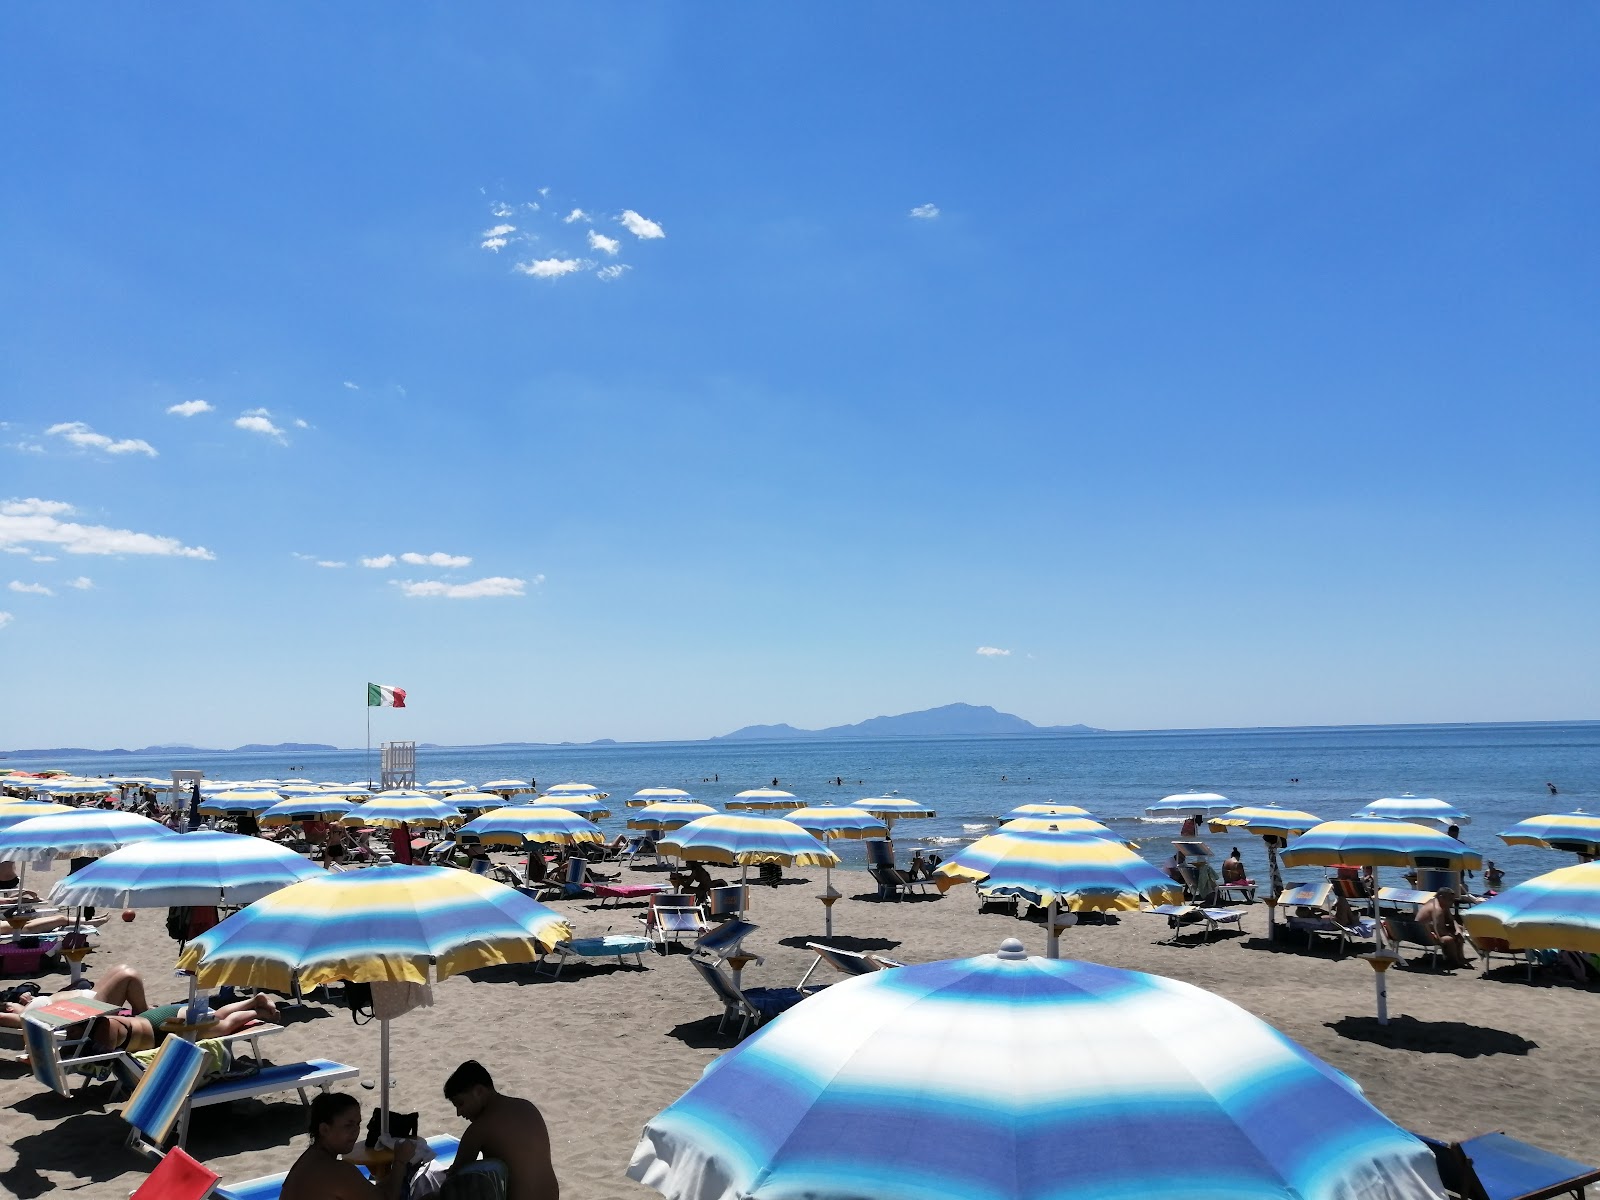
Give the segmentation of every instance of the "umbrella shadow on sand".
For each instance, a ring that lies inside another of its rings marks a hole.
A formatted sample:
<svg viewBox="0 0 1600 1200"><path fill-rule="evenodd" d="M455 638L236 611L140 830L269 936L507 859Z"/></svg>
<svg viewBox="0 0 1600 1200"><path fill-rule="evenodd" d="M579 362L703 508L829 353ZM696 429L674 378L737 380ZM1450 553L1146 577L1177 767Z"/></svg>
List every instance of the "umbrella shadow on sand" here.
<svg viewBox="0 0 1600 1200"><path fill-rule="evenodd" d="M514 963L484 967L462 972L463 977L477 983L511 983L519 986L556 984L562 985L617 973L638 974L645 970L631 963L620 965L613 963L583 963L566 963L559 976L553 974L553 964L546 964L551 970L537 971L537 963Z"/></svg>
<svg viewBox="0 0 1600 1200"><path fill-rule="evenodd" d="M781 939L778 944L797 949L806 949L809 943L824 940L831 947L862 953L885 951L901 945L901 941L884 938L866 938L843 935L839 935L826 939L820 936L809 936L799 935Z"/></svg>
<svg viewBox="0 0 1600 1200"><path fill-rule="evenodd" d="M1513 1032L1456 1021L1421 1021L1408 1016L1392 1017L1386 1027L1370 1016L1348 1016L1326 1025L1340 1036L1389 1048L1470 1058L1501 1054L1525 1056L1539 1044Z"/></svg>

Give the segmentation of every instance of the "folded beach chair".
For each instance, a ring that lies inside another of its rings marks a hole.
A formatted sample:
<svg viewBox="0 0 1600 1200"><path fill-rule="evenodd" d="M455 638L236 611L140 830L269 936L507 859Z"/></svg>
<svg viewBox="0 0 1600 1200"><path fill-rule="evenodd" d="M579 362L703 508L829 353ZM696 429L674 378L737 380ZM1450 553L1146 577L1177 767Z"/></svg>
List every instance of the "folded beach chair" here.
<svg viewBox="0 0 1600 1200"><path fill-rule="evenodd" d="M587 879L588 861L580 855L574 853L568 861L561 893L563 898L578 898L592 894L588 886Z"/></svg>
<svg viewBox="0 0 1600 1200"><path fill-rule="evenodd" d="M719 1033L724 1030L730 1018L741 1018L739 1037L743 1037L752 1024L759 1026L762 1022L780 1014L804 999L806 994L794 988L759 988L744 990L735 986L716 964L694 955L689 961L724 1004L724 1013L718 1027Z"/></svg>
<svg viewBox="0 0 1600 1200"><path fill-rule="evenodd" d="M183 1149L176 1147L166 1153L148 1177L130 1196L130 1200L202 1200L211 1195L220 1176L188 1155Z"/></svg>
<svg viewBox="0 0 1600 1200"><path fill-rule="evenodd" d="M1581 1198L1587 1186L1600 1181L1600 1168L1558 1155L1495 1131L1458 1142L1448 1142L1417 1135L1433 1152L1445 1190L1461 1200L1540 1200L1565 1194Z"/></svg>
<svg viewBox="0 0 1600 1200"><path fill-rule="evenodd" d="M756 924L740 919L735 919L712 927L695 942L692 953L708 956L721 962L743 954L742 941L760 927ZM753 960L758 963L764 961L757 955Z"/></svg>
<svg viewBox="0 0 1600 1200"><path fill-rule="evenodd" d="M215 1194L218 1200L278 1200L287 1171L215 1188ZM448 1135L426 1138L426 1143L433 1152L434 1162L442 1166L448 1166L452 1163L459 1148L459 1139Z"/></svg>
<svg viewBox="0 0 1600 1200"><path fill-rule="evenodd" d="M665 953L670 943L678 943L685 935L697 938L707 930L708 924L703 911L691 895L684 893L659 893L651 898L643 918L646 934L652 943Z"/></svg>
<svg viewBox="0 0 1600 1200"><path fill-rule="evenodd" d="M163 1041L146 1068L130 1056L120 1055L138 1079L122 1115L130 1126L129 1146L147 1154L157 1154L176 1128L178 1146L185 1145L192 1108L293 1091L298 1093L302 1104L309 1104L308 1089L328 1090L332 1085L359 1077L359 1069L322 1058L282 1066L266 1065L248 1072L225 1074L209 1083L199 1084L208 1054L202 1046L171 1035Z"/></svg>
<svg viewBox="0 0 1600 1200"><path fill-rule="evenodd" d="M902 966L900 962L877 955L852 951L809 941L805 947L815 952L816 958L802 977L796 989L807 994L829 985L817 985L808 990L806 986L811 977L820 966L826 965L848 977L871 974L877 971Z"/></svg>

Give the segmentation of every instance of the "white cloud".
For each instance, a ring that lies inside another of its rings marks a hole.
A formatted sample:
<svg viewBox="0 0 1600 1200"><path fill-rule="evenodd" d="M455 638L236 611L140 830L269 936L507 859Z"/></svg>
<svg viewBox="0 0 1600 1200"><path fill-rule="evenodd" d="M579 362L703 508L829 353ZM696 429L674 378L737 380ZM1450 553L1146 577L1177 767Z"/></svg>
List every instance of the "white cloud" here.
<svg viewBox="0 0 1600 1200"><path fill-rule="evenodd" d="M976 653L981 656L990 657L999 657L1010 656L1012 651L1008 649L1004 649L991 646L981 646L977 648Z"/></svg>
<svg viewBox="0 0 1600 1200"><path fill-rule="evenodd" d="M60 436L72 444L85 449L97 449L113 455L132 453L142 453L154 458L158 452L147 442L141 439L114 439L107 435L96 433L85 423L75 421L55 424L46 430L46 434Z"/></svg>
<svg viewBox="0 0 1600 1200"><path fill-rule="evenodd" d="M33 554L29 556L31 561L35 563L52 563L57 561L56 556ZM15 548L17 553L27 553L27 551L21 548Z"/></svg>
<svg viewBox="0 0 1600 1200"><path fill-rule="evenodd" d="M440 581L392 581L407 597L462 599L521 596L525 594L526 581L520 578L500 577L488 577L468 583L451 584Z"/></svg>
<svg viewBox="0 0 1600 1200"><path fill-rule="evenodd" d="M491 207L491 215L498 218L503 218L512 215L514 210L503 202L499 202Z"/></svg>
<svg viewBox="0 0 1600 1200"><path fill-rule="evenodd" d="M15 593L48 596L53 596L54 592L47 585L26 583L14 580L8 584L9 590Z"/></svg>
<svg viewBox="0 0 1600 1200"><path fill-rule="evenodd" d="M516 226L502 223L485 231L480 235L483 240L479 243L481 248L496 252L509 243L506 235L516 231Z"/></svg>
<svg viewBox="0 0 1600 1200"><path fill-rule="evenodd" d="M189 417L208 412L214 411L214 406L201 398L168 406L166 410L167 414L185 417Z"/></svg>
<svg viewBox="0 0 1600 1200"><path fill-rule="evenodd" d="M580 221L587 221L591 219L589 214L580 208L573 208L563 220L564 223L571 224Z"/></svg>
<svg viewBox="0 0 1600 1200"><path fill-rule="evenodd" d="M36 454L41 454L45 453L45 448L41 443L19 442L14 444L14 448L22 452Z"/></svg>
<svg viewBox="0 0 1600 1200"><path fill-rule="evenodd" d="M189 547L170 537L59 520L73 511L71 506L62 502L28 498L0 502L0 549L16 546L50 545L74 554L175 556L211 560L215 554L202 547Z"/></svg>
<svg viewBox="0 0 1600 1200"><path fill-rule="evenodd" d="M266 409L258 409L247 412L236 419L233 423L239 429L272 438L281 444L287 445L283 430L271 421Z"/></svg>
<svg viewBox="0 0 1600 1200"><path fill-rule="evenodd" d="M310 428L309 424L303 419L296 418L293 423L297 429L306 429Z"/></svg>
<svg viewBox="0 0 1600 1200"><path fill-rule="evenodd" d="M493 252L497 252L508 244L508 240L504 237L494 237L492 238L487 238L480 242L480 248Z"/></svg>
<svg viewBox="0 0 1600 1200"><path fill-rule="evenodd" d="M539 278L556 278L582 270L586 264L578 259L551 258L515 264L516 271Z"/></svg>
<svg viewBox="0 0 1600 1200"><path fill-rule="evenodd" d="M15 618L11 612L0 611L0 629L9 624Z"/></svg>
<svg viewBox="0 0 1600 1200"><path fill-rule="evenodd" d="M607 237L592 229L588 233L588 241L591 248L602 251L609 255L616 255L620 248L620 241L616 239Z"/></svg>
<svg viewBox="0 0 1600 1200"><path fill-rule="evenodd" d="M467 556L454 556L439 551L425 555L417 552L407 552L399 555L400 561L412 565L422 565L446 568L456 568L468 566L473 560Z"/></svg>
<svg viewBox="0 0 1600 1200"><path fill-rule="evenodd" d="M651 239L664 238L666 235L661 225L644 217L635 211L630 209L624 211L619 219L625 228L637 237L643 239Z"/></svg>
<svg viewBox="0 0 1600 1200"><path fill-rule="evenodd" d="M86 576L80 576L68 582L68 586L78 590L92 590L94 585L91 579Z"/></svg>
<svg viewBox="0 0 1600 1200"><path fill-rule="evenodd" d="M347 566L346 562L331 560L317 560L315 565L320 568L335 569L343 568Z"/></svg>
<svg viewBox="0 0 1600 1200"><path fill-rule="evenodd" d="M246 411L243 415L250 416L255 416L270 417L271 411L263 407L254 408Z"/></svg>
<svg viewBox="0 0 1600 1200"><path fill-rule="evenodd" d="M357 391L361 390L359 385L352 381L347 380L343 382L343 387L347 389Z"/></svg>
<svg viewBox="0 0 1600 1200"><path fill-rule="evenodd" d="M482 237L491 238L500 237L511 232L515 232L516 226L509 224L499 224L483 232Z"/></svg>
<svg viewBox="0 0 1600 1200"><path fill-rule="evenodd" d="M386 569L393 566L397 560L394 555L386 554L381 556L371 557L363 557L360 561L363 567L378 569Z"/></svg>
<svg viewBox="0 0 1600 1200"><path fill-rule="evenodd" d="M627 264L613 264L599 268L595 273L601 280L612 281L621 277L623 273L631 269Z"/></svg>
<svg viewBox="0 0 1600 1200"><path fill-rule="evenodd" d="M542 197L548 197L549 193L551 189L547 186L538 188L538 194Z"/></svg>
<svg viewBox="0 0 1600 1200"><path fill-rule="evenodd" d="M936 219L940 214L940 209L932 203L927 203L912 208L908 214L913 218L927 220Z"/></svg>

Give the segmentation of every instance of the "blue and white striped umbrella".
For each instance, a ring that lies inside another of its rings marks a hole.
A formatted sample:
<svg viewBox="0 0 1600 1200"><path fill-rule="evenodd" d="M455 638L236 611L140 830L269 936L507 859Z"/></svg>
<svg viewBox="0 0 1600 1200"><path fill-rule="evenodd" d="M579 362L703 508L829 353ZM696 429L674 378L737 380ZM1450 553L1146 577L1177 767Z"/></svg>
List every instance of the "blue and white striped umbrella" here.
<svg viewBox="0 0 1600 1200"><path fill-rule="evenodd" d="M669 787L647 787L636 791L625 802L626 806L637 808L660 802L692 802L695 798L688 792L682 789Z"/></svg>
<svg viewBox="0 0 1600 1200"><path fill-rule="evenodd" d="M201 801L198 811L205 814L262 813L282 802L285 796L276 790L261 788L231 790L215 793Z"/></svg>
<svg viewBox="0 0 1600 1200"><path fill-rule="evenodd" d="M1475 936L1505 938L1514 949L1567 949L1588 954L1600 954L1600 863L1591 862L1562 868L1527 880L1468 910L1463 917L1469 931Z"/></svg>
<svg viewBox="0 0 1600 1200"><path fill-rule="evenodd" d="M1577 809L1569 813L1541 815L1526 819L1502 831L1499 835L1508 845L1527 845L1593 856L1600 852L1600 816Z"/></svg>
<svg viewBox="0 0 1600 1200"><path fill-rule="evenodd" d="M1167 796L1148 806L1144 811L1151 816L1185 816L1197 814L1204 816L1223 814L1236 806L1224 796L1210 792L1186 792Z"/></svg>
<svg viewBox="0 0 1600 1200"><path fill-rule="evenodd" d="M356 801L338 796L317 794L300 797L291 797L259 814L258 823L265 827L282 826L298 823L335 820L356 809L358 805Z"/></svg>
<svg viewBox="0 0 1600 1200"><path fill-rule="evenodd" d="M847 980L808 997L710 1064L691 1089L646 1125L627 1174L672 1200L1132 1200L1141 1197L1182 1197L1191 1200L1441 1200L1444 1194L1430 1149L1371 1105L1354 1082L1240 1007L1187 983L1085 962L1031 958L1011 939L998 954L898 968Z"/></svg>
<svg viewBox="0 0 1600 1200"><path fill-rule="evenodd" d="M1361 817L1387 817L1399 820L1428 823L1442 829L1452 825L1470 824L1471 816L1455 806L1437 798L1419 797L1406 793L1399 797L1382 798L1365 805L1351 815Z"/></svg>
<svg viewBox="0 0 1600 1200"><path fill-rule="evenodd" d="M45 815L78 811L70 806L43 801L6 800L0 802L0 830L8 829L22 821Z"/></svg>
<svg viewBox="0 0 1600 1200"><path fill-rule="evenodd" d="M559 808L576 813L592 821L601 819L612 815L608 800L591 797L557 797L539 797L533 800L531 807Z"/></svg>
<svg viewBox="0 0 1600 1200"><path fill-rule="evenodd" d="M90 808L29 818L0 833L0 861L33 861L56 858L102 856L124 846L151 839L177 836L172 830L145 817L122 811Z"/></svg>
<svg viewBox="0 0 1600 1200"><path fill-rule="evenodd" d="M287 848L259 838L220 832L201 831L168 838L158 838L118 849L55 884L49 900L61 906L117 906L125 908L185 906L244 905L300 880L322 875L322 869Z"/></svg>
<svg viewBox="0 0 1600 1200"><path fill-rule="evenodd" d="M518 846L530 843L552 843L566 845L585 843L604 843L607 839L598 827L575 812L551 806L525 805L497 808L477 816L458 829L454 836L459 841L475 839L485 844L509 844Z"/></svg>

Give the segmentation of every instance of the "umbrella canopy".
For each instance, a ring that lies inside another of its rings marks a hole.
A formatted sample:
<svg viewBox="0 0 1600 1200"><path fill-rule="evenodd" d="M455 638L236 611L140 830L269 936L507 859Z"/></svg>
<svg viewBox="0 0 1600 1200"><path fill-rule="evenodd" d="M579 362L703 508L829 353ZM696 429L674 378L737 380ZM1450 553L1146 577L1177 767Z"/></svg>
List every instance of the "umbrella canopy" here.
<svg viewBox="0 0 1600 1200"><path fill-rule="evenodd" d="M1286 867L1339 865L1364 866L1419 866L1453 870L1476 870L1482 867L1482 856L1451 837L1420 824L1383 818L1356 818L1323 822L1290 841L1281 858Z"/></svg>
<svg viewBox="0 0 1600 1200"><path fill-rule="evenodd" d="M8 800L0 803L0 831L7 829L22 821L41 816L78 811L70 806L41 801Z"/></svg>
<svg viewBox="0 0 1600 1200"><path fill-rule="evenodd" d="M569 810L548 806L528 805L499 808L476 817L458 829L455 835L459 842L471 836L483 843L519 845L545 842L570 845L580 843L602 843L607 840L601 830L591 822Z"/></svg>
<svg viewBox="0 0 1600 1200"><path fill-rule="evenodd" d="M532 802L533 807L554 807L577 813L591 820L597 820L612 815L607 800L596 798L574 797L567 798L557 797L537 797Z"/></svg>
<svg viewBox="0 0 1600 1200"><path fill-rule="evenodd" d="M379 793L340 818L342 824L357 826L368 825L392 827L402 824L422 826L440 826L463 820L460 810L448 803L422 793L397 790Z"/></svg>
<svg viewBox="0 0 1600 1200"><path fill-rule="evenodd" d="M502 793L506 795L533 792L533 788L528 782L515 779L508 778L488 781L480 785L480 790Z"/></svg>
<svg viewBox="0 0 1600 1200"><path fill-rule="evenodd" d="M887 837L888 826L882 819L864 810L851 806L820 805L808 807L784 813L783 819L798 826L819 839L839 838L848 840L881 839Z"/></svg>
<svg viewBox="0 0 1600 1200"><path fill-rule="evenodd" d="M464 790L450 793L446 798L446 802L466 813L479 813L508 806L509 798L496 793L471 790Z"/></svg>
<svg viewBox="0 0 1600 1200"><path fill-rule="evenodd" d="M145 817L120 811L90 808L38 816L21 821L0 833L0 861L32 861L40 859L101 856L127 845L152 839L178 836L170 829Z"/></svg>
<svg viewBox="0 0 1600 1200"><path fill-rule="evenodd" d="M774 788L758 788L742 791L729 800L726 807L730 810L770 811L775 810L788 810L804 807L804 802L800 800L792 793Z"/></svg>
<svg viewBox="0 0 1600 1200"><path fill-rule="evenodd" d="M1585 863L1562 868L1530 879L1466 911L1463 918L1473 936L1505 938L1516 949L1561 949L1593 954L1600 951L1600 863Z"/></svg>
<svg viewBox="0 0 1600 1200"><path fill-rule="evenodd" d="M996 954L896 968L852 979L814 994L711 1063L690 1090L646 1125L627 1173L672 1200L858 1200L1064 1200L1069 1197L1228 1197L1232 1200L1441 1200L1444 1194L1430 1149L1370 1105L1354 1082L1240 1007L1187 983L1084 962L1030 958L1013 939Z"/></svg>
<svg viewBox="0 0 1600 1200"><path fill-rule="evenodd" d="M896 796L883 796L855 801L851 806L893 820L904 818L931 818L937 815L935 811L908 798Z"/></svg>
<svg viewBox="0 0 1600 1200"><path fill-rule="evenodd" d="M1525 845L1589 855L1600 854L1600 816L1579 809L1569 813L1536 816L1519 822L1498 835L1509 845Z"/></svg>
<svg viewBox="0 0 1600 1200"><path fill-rule="evenodd" d="M1120 911L1137 909L1145 897L1156 903L1182 902L1183 887L1116 841L1081 833L1038 831L1013 831L1014 824L978 839L942 863L933 874L941 890L971 881L984 881L984 891L1021 896L1042 907L1054 903L1071 911L1091 910Z"/></svg>
<svg viewBox="0 0 1600 1200"><path fill-rule="evenodd" d="M1186 792L1167 796L1148 806L1145 811L1147 815L1156 816L1190 815L1199 814L1206 816L1225 813L1235 806L1225 796L1210 792Z"/></svg>
<svg viewBox="0 0 1600 1200"><path fill-rule="evenodd" d="M833 866L839 863L837 856L803 828L785 819L717 813L689 823L658 844L659 853L693 861L740 865L745 867L772 864L783 866Z"/></svg>
<svg viewBox="0 0 1600 1200"><path fill-rule="evenodd" d="M285 796L276 790L252 788L231 790L212 794L209 798L203 799L197 811L210 814L225 813L261 813L284 801Z"/></svg>
<svg viewBox="0 0 1600 1200"><path fill-rule="evenodd" d="M1221 833L1231 828L1238 828L1254 836L1271 836L1286 838L1300 834L1322 822L1321 818L1303 811L1284 808L1274 805L1240 807L1210 818L1208 822L1212 832Z"/></svg>
<svg viewBox="0 0 1600 1200"><path fill-rule="evenodd" d="M582 796L605 799L609 795L593 785L573 781L555 785L546 790L545 795L551 797L558 797L569 798Z"/></svg>
<svg viewBox="0 0 1600 1200"><path fill-rule="evenodd" d="M325 797L339 797L358 800L372 797L375 791L371 788L353 784L349 785L325 784L319 785L318 794Z"/></svg>
<svg viewBox="0 0 1600 1200"><path fill-rule="evenodd" d="M176 837L157 838L118 849L59 882L50 893L51 902L64 907L101 905L125 908L249 904L285 886L323 874L321 869L287 848L262 839L228 833L203 831Z"/></svg>
<svg viewBox="0 0 1600 1200"><path fill-rule="evenodd" d="M1024 804L1014 807L998 819L1002 822L1034 816L1052 816L1089 817L1094 815L1087 810L1078 806L1067 804L1057 804L1049 801Z"/></svg>
<svg viewBox="0 0 1600 1200"><path fill-rule="evenodd" d="M1113 841L1132 850L1137 849L1138 842L1121 837L1104 824L1089 818L1061 817L1036 817L1017 818L1005 823L1002 828L1004 832L1059 832L1083 834Z"/></svg>
<svg viewBox="0 0 1600 1200"><path fill-rule="evenodd" d="M338 796L317 794L300 797L291 797L260 813L258 821L263 827L282 826L310 821L336 820L355 810L358 806L355 801Z"/></svg>
<svg viewBox="0 0 1600 1200"><path fill-rule="evenodd" d="M423 785L424 790L449 792L458 791L469 791L473 788L467 781L460 779L442 779L430 781Z"/></svg>
<svg viewBox="0 0 1600 1200"><path fill-rule="evenodd" d="M664 787L651 787L638 790L625 801L627 807L644 807L654 803L666 801L686 802L695 800L691 794L681 789Z"/></svg>
<svg viewBox="0 0 1600 1200"><path fill-rule="evenodd" d="M1415 797L1407 793L1399 797L1379 799L1359 809L1353 816L1368 817L1385 817L1410 821L1436 823L1442 827L1468 824L1471 820L1470 816L1453 805L1436 798Z"/></svg>
<svg viewBox="0 0 1600 1200"><path fill-rule="evenodd" d="M717 815L717 810L711 806L696 802L663 802L650 805L630 816L626 823L628 828L643 830L674 830L702 817Z"/></svg>

